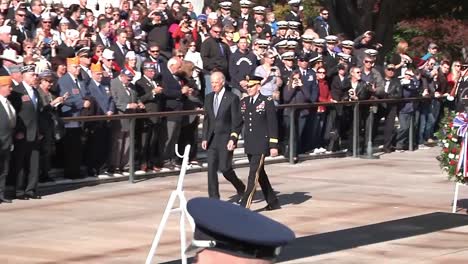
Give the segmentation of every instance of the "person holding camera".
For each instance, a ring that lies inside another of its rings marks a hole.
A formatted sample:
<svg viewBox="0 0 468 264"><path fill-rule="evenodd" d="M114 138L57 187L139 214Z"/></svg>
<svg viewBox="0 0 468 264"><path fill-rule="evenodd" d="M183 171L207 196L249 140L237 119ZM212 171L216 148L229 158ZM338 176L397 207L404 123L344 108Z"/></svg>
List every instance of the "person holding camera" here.
<svg viewBox="0 0 468 264"><path fill-rule="evenodd" d="M355 101L362 100L368 100L371 96L372 86L366 82L361 79L362 71L359 67L352 67L349 72L350 78L345 80L344 85L346 93L343 100ZM361 106L359 110L360 115L359 118L360 122L359 126L361 131L369 131L368 121L369 111L369 106L367 105L365 106ZM368 141L369 133L366 133L365 140L366 144ZM362 144L361 150L364 150L364 144Z"/></svg>
<svg viewBox="0 0 468 264"><path fill-rule="evenodd" d="M402 152L408 149L409 143L409 134L410 126L414 126L414 122L410 124L411 118L415 111L415 106L413 102L404 103L400 109L398 118L400 123L400 127L397 134L397 138L396 149L398 152ZM415 78L413 70L407 69L405 73L405 77L401 80L402 98L406 98L417 97L420 88Z"/></svg>
<svg viewBox="0 0 468 264"><path fill-rule="evenodd" d="M400 40L396 48L396 52L391 59L389 62L395 66L395 76L400 77L404 77L404 74L409 67L410 67L413 62L411 58L408 54L408 42L404 40Z"/></svg>
<svg viewBox="0 0 468 264"><path fill-rule="evenodd" d="M263 95L268 97L268 96L272 97L275 102L275 104L279 103L280 97L280 93L279 89L282 85L282 81L280 73L278 67L274 66L276 55L273 51L269 50L263 54L263 58L261 60L261 65L256 68L254 74L256 76L262 77L260 92Z"/></svg>
<svg viewBox="0 0 468 264"><path fill-rule="evenodd" d="M298 70L294 70L291 74L287 82L286 86L283 90L282 97L284 104L291 104L308 103L310 98L310 89L303 85L303 82L301 76L301 72ZM300 146L302 145L301 140L302 136L309 113L309 109L302 109L295 112L294 118L295 122L295 146L293 155L297 161L297 156L301 151ZM292 109L286 108L283 113L283 119L285 131L285 136L286 134L288 139L292 136L289 135L290 127L290 123L291 113ZM286 155L291 149L290 147L285 150ZM289 144L289 140L285 140L286 144Z"/></svg>

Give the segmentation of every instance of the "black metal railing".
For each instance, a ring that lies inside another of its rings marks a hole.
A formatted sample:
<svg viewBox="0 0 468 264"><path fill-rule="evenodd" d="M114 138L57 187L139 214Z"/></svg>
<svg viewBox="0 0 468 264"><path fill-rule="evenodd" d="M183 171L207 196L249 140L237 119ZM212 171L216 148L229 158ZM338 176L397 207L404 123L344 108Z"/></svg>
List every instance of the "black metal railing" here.
<svg viewBox="0 0 468 264"><path fill-rule="evenodd" d="M412 102L429 101L434 98L403 98L401 99L383 99L373 100L351 101L329 102L306 103L296 104L286 104L278 105L276 109L290 109L289 117L289 162L294 164L294 150L296 138L295 137L295 112L299 109L307 109L316 108L322 106L330 107L341 106L353 106L353 134L352 139L353 153L353 157L359 157L359 135L360 131L359 126L360 121L359 110L361 106L375 106L383 104L396 104ZM119 120L128 119L130 123L130 140L129 161L130 165L129 172L129 182L134 183L135 165L135 120L140 119L154 117L170 117L196 115L204 114L204 110L188 110L186 111L158 112L148 113L117 114L109 116L105 115L70 117L63 118L64 122L80 121L81 122L102 121ZM365 158L373 158L372 147L372 129L374 117L374 111L370 111L368 118L369 122L367 133L369 133ZM409 134L409 150L413 152L414 126L414 114L411 116Z"/></svg>

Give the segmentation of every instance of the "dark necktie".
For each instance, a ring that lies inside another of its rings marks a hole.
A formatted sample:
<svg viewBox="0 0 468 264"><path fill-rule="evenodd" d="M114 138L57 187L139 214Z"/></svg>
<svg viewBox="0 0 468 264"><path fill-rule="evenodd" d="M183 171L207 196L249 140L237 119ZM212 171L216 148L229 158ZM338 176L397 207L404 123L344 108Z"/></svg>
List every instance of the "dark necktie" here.
<svg viewBox="0 0 468 264"><path fill-rule="evenodd" d="M224 55L224 49L222 44L223 43L219 42L219 45L221 53L224 57L225 53Z"/></svg>
<svg viewBox="0 0 468 264"><path fill-rule="evenodd" d="M250 104L253 105L254 103L254 97L250 97Z"/></svg>

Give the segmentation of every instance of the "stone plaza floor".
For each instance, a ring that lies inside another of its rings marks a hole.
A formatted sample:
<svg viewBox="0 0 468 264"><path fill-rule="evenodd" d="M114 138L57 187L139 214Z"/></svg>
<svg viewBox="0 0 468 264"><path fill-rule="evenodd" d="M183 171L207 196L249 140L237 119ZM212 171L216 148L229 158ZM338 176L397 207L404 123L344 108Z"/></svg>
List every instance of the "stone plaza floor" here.
<svg viewBox="0 0 468 264"><path fill-rule="evenodd" d="M375 160L349 158L337 158L305 161L294 165L283 163L267 165L266 170L283 208L275 211L261 213L285 224L295 231L298 239L285 249L279 259L280 263L384 263L468 263L468 187L464 186L460 189L458 214L450 214L455 184L448 181L441 171L436 159L439 149L435 147L428 150L387 154ZM144 263L154 235L170 194L177 184L177 176L170 176L142 180L132 185L126 182L107 183L93 186L57 187L41 200L15 201L11 204L0 204L0 263L5 264L39 263L44 264L61 263ZM179 263L178 217L174 214L169 221L153 263ZM206 172L187 174L185 182L185 193L188 198L207 195ZM230 200L235 192L234 188L220 176L220 190L224 200ZM266 205L259 190L251 209L258 210ZM248 168L238 168L237 173L245 182Z"/></svg>

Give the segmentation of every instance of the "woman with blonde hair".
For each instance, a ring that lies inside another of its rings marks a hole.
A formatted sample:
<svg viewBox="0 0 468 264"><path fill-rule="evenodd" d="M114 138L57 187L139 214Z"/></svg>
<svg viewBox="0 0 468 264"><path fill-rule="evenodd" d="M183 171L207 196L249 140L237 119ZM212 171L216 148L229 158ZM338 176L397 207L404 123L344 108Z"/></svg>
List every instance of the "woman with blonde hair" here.
<svg viewBox="0 0 468 264"><path fill-rule="evenodd" d="M274 66L276 55L272 50L267 50L263 55L261 61L261 65L256 68L254 72L254 75L264 78L261 82L261 87L260 91L262 95L267 96L271 96L277 104L279 102L280 98L279 88L281 87L282 83L280 72L278 67Z"/></svg>
<svg viewBox="0 0 468 264"><path fill-rule="evenodd" d="M406 69L410 68L410 65L414 62L408 54L408 46L409 48L408 42L404 40L400 40L398 44L397 43L396 51L392 58L390 63L394 64L395 66L395 76L403 76Z"/></svg>

